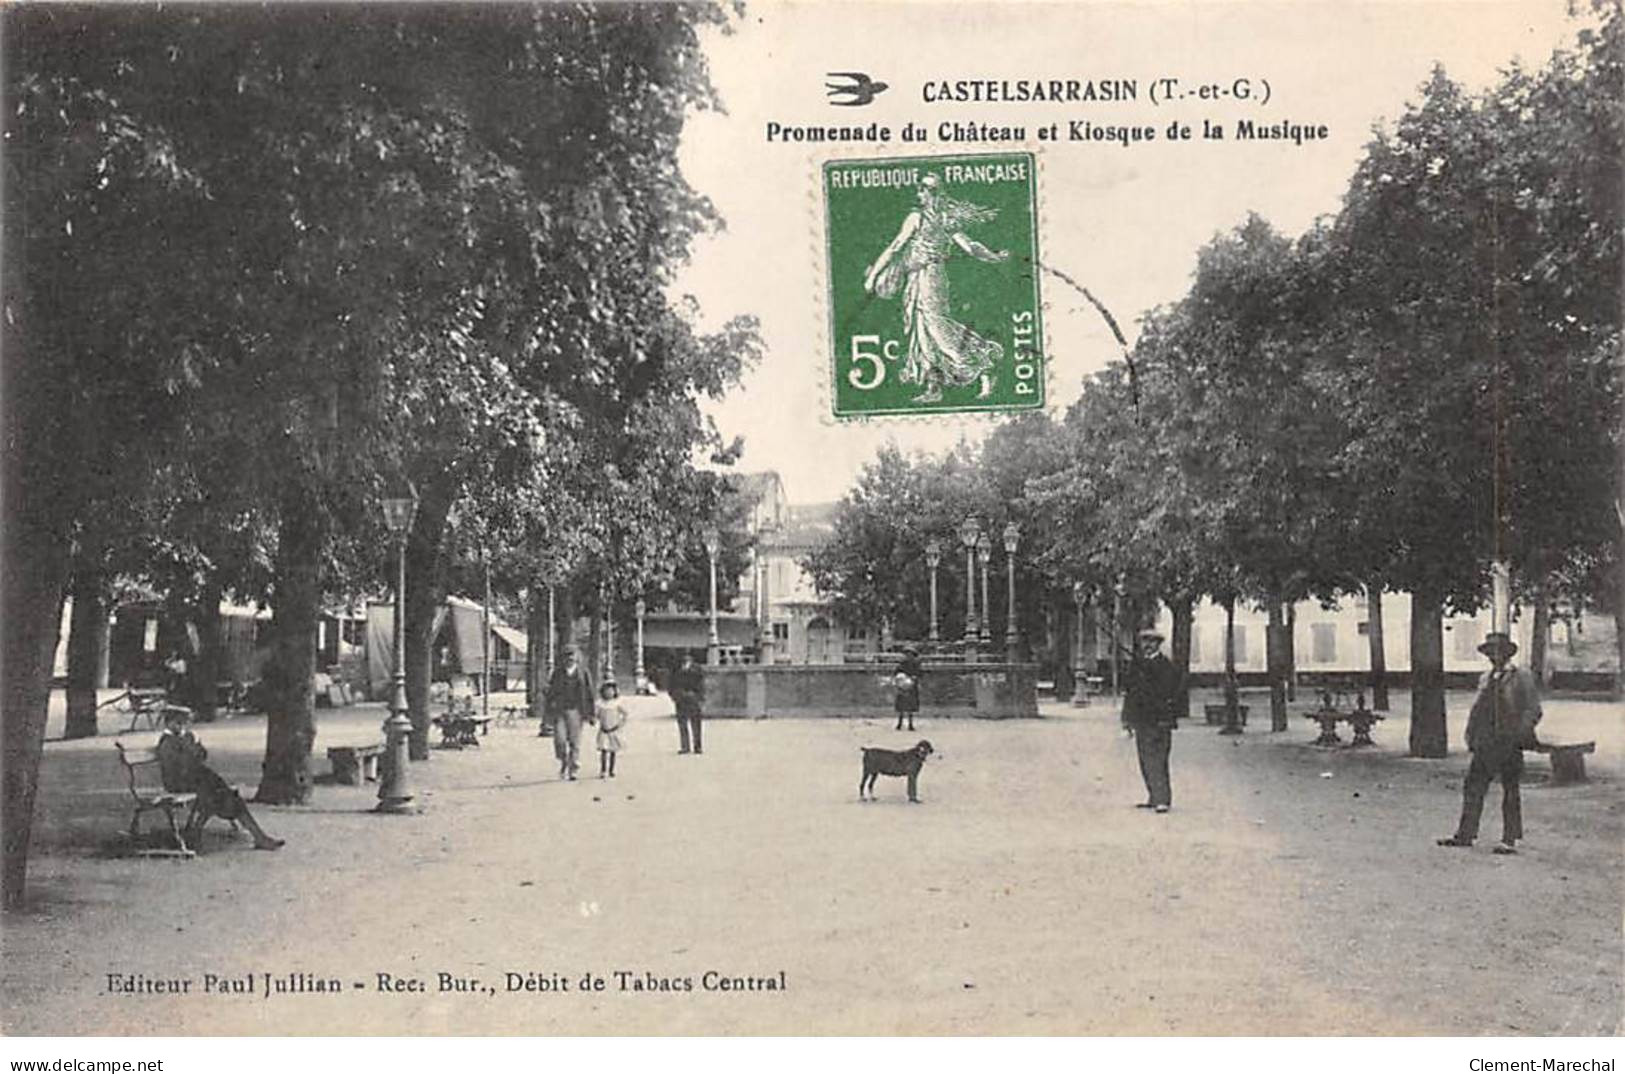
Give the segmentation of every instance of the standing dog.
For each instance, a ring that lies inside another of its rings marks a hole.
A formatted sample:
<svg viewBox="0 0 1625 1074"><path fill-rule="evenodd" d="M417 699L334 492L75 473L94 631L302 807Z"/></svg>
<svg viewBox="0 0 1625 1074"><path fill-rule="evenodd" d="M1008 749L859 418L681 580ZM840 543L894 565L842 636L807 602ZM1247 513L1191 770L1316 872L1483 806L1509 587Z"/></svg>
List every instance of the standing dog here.
<svg viewBox="0 0 1625 1074"><path fill-rule="evenodd" d="M914 748L901 751L878 748L862 747L863 761L863 774L859 784L860 800L873 798L873 787L878 775L897 776L906 776L908 781L907 792L909 801L918 803L917 782L919 773L925 761L934 751L930 743L922 739Z"/></svg>

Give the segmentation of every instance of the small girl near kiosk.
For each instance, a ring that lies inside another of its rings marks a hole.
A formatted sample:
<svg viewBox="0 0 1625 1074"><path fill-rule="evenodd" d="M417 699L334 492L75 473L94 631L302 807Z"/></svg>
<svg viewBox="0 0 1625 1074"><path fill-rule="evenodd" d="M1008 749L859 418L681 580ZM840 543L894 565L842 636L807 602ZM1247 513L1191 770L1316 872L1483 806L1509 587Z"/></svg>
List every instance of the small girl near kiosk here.
<svg viewBox="0 0 1625 1074"><path fill-rule="evenodd" d="M614 680L606 680L600 687L600 699L597 705L596 718L598 724L597 745L600 757L600 778L615 777L616 755L624 746L622 732L629 716L624 703L619 698L618 688Z"/></svg>

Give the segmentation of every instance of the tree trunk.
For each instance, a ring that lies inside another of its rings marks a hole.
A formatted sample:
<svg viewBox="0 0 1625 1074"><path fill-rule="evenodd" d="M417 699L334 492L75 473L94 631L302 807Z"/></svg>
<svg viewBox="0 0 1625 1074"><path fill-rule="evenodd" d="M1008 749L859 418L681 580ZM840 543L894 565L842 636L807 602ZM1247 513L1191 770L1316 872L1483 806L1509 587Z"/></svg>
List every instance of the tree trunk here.
<svg viewBox="0 0 1625 1074"><path fill-rule="evenodd" d="M544 714L546 681L544 664L548 643L547 605L543 586L534 586L528 600L526 629L529 642L526 676L526 700L528 716L540 720Z"/></svg>
<svg viewBox="0 0 1625 1074"><path fill-rule="evenodd" d="M199 632L199 651L191 668L193 688L191 701L197 720L209 722L217 718L218 684L220 680L223 648L223 624L220 612L222 589L217 572L209 572L202 584L195 613Z"/></svg>
<svg viewBox="0 0 1625 1074"><path fill-rule="evenodd" d="M1370 684L1373 710L1384 712L1389 711L1390 705L1387 679L1383 624L1382 599L1383 587L1382 583L1369 583L1367 587L1369 652L1370 658Z"/></svg>
<svg viewBox="0 0 1625 1074"><path fill-rule="evenodd" d="M1111 689L1114 696L1120 693L1121 675L1120 659L1121 647L1121 619L1123 608L1122 595L1114 595L1110 619L1110 651Z"/></svg>
<svg viewBox="0 0 1625 1074"><path fill-rule="evenodd" d="M589 609L589 629L586 658L582 663L597 682L601 676L601 661L603 606L603 589L601 583L594 582Z"/></svg>
<svg viewBox="0 0 1625 1074"><path fill-rule="evenodd" d="M1224 702L1228 710L1233 710L1239 703L1239 690L1237 680L1235 662L1235 596L1228 596L1224 602L1226 621L1224 640Z"/></svg>
<svg viewBox="0 0 1625 1074"><path fill-rule="evenodd" d="M1528 667L1538 682L1544 685L1549 682L1547 670L1547 657L1550 632L1550 606L1548 596L1548 575L1543 571L1534 583L1532 624Z"/></svg>
<svg viewBox="0 0 1625 1074"><path fill-rule="evenodd" d="M1072 655L1076 652L1074 637L1076 610L1070 598L1057 596L1052 606L1054 621L1052 631L1054 642L1051 648L1053 656L1055 693L1057 700L1071 700L1076 690L1076 678Z"/></svg>
<svg viewBox="0 0 1625 1074"><path fill-rule="evenodd" d="M1616 632L1616 668L1614 683L1613 700L1625 699L1625 570L1621 570L1621 592L1617 594L1613 618Z"/></svg>
<svg viewBox="0 0 1625 1074"><path fill-rule="evenodd" d="M1448 743L1444 692L1442 598L1435 590L1413 589L1410 634L1411 656L1411 720L1409 746L1410 756L1440 758L1447 755Z"/></svg>
<svg viewBox="0 0 1625 1074"><path fill-rule="evenodd" d="M1285 627L1281 595L1276 589L1266 593L1268 623L1266 631L1266 663L1270 692L1271 732L1283 732L1288 729L1286 687L1287 666L1284 635Z"/></svg>
<svg viewBox="0 0 1625 1074"><path fill-rule="evenodd" d="M1170 600L1169 605L1172 616L1172 633L1171 646L1172 662L1179 677L1179 700L1176 705L1181 716L1188 716L1190 709L1190 687L1189 683L1193 626L1194 600L1190 595L1180 595Z"/></svg>
<svg viewBox="0 0 1625 1074"><path fill-rule="evenodd" d="M300 804L308 801L311 791L310 755L316 738L313 678L315 671L321 592L320 562L324 543L319 507L312 495L298 489L285 496L280 530L273 597L274 677L261 782L254 801L276 804Z"/></svg>
<svg viewBox="0 0 1625 1074"><path fill-rule="evenodd" d="M407 541L406 555L405 642L405 682L409 717L412 725L408 746L409 759L420 762L430 758L431 715L429 702L433 671L434 628L436 616L445 601L445 567L444 540L450 512L456 496L456 484L448 479L438 478L425 484Z"/></svg>
<svg viewBox="0 0 1625 1074"><path fill-rule="evenodd" d="M576 593L576 580L572 579L556 587L555 615L554 620L556 665L561 665L566 653L575 647Z"/></svg>
<svg viewBox="0 0 1625 1074"><path fill-rule="evenodd" d="M95 554L76 557L72 581L72 605L67 657L67 682L66 687L67 719L64 737L70 739L93 737L97 734L97 683L102 644L106 637L107 610L104 595L104 574L96 561L100 558L99 549Z"/></svg>
<svg viewBox="0 0 1625 1074"><path fill-rule="evenodd" d="M0 721L4 807L0 820L2 855L0 859L0 899L9 910L22 906L55 650L59 640L61 611L69 573L68 541L63 534L42 532L20 512L8 518L4 555L3 686L4 719ZM15 511L17 496L8 494L8 505Z"/></svg>
<svg viewBox="0 0 1625 1074"><path fill-rule="evenodd" d="M1288 602L1285 609L1285 631L1284 635L1286 667L1286 698L1289 703L1295 702L1299 675L1299 669L1296 659L1296 602Z"/></svg>

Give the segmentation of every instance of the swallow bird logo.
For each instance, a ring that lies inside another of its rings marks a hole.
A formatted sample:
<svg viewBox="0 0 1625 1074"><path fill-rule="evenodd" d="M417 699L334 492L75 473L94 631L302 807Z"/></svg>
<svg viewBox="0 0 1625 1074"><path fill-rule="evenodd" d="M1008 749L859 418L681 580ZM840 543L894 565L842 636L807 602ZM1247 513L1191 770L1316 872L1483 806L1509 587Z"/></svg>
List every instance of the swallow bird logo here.
<svg viewBox="0 0 1625 1074"><path fill-rule="evenodd" d="M830 105L839 106L860 106L867 105L888 88L888 84L874 80L862 72L832 72L827 74L826 78L839 81L829 81L825 83Z"/></svg>

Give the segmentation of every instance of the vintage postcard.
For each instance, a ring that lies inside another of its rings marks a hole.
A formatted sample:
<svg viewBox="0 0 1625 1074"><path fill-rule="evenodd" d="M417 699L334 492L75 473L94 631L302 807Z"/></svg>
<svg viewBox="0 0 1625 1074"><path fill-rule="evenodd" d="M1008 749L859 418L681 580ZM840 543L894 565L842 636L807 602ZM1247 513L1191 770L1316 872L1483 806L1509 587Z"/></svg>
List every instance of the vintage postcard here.
<svg viewBox="0 0 1625 1074"><path fill-rule="evenodd" d="M1613 1070L1622 1011L1621 435L1621 41L1618 2L915 2L587 3L569 4L8 5L4 29L5 849L0 1025L18 1059L35 1036L637 1036L1530 1037L1482 1069Z"/></svg>

